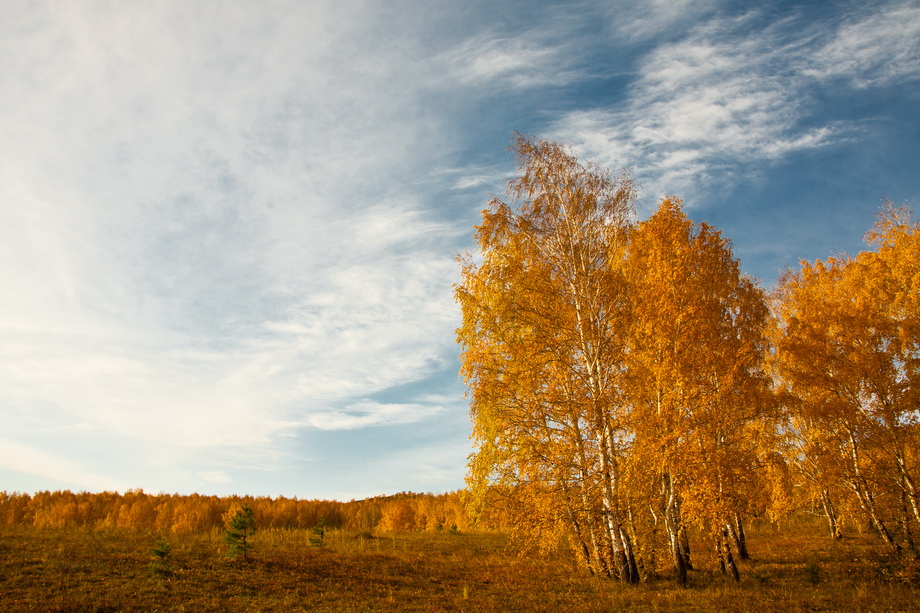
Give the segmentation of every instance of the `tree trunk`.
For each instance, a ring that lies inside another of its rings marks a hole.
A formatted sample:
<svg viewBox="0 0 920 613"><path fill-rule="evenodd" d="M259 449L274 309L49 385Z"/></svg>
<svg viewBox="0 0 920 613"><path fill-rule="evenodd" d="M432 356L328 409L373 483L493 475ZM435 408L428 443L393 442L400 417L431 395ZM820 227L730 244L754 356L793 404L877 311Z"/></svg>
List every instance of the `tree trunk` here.
<svg viewBox="0 0 920 613"><path fill-rule="evenodd" d="M587 543L584 538L581 526L573 509L567 504L567 509L574 534L577 541L590 575L594 576L596 574L595 565L591 551Z"/></svg>
<svg viewBox="0 0 920 613"><path fill-rule="evenodd" d="M615 571L618 579L624 582L635 583L632 579L632 574L630 570L629 554L627 552L627 546L623 539L623 534L621 528L613 509L605 508L605 513L607 521L607 526L612 548L612 554L614 559ZM605 507L607 503L605 499Z"/></svg>
<svg viewBox="0 0 920 613"><path fill-rule="evenodd" d="M618 579L630 583L638 583L638 572L631 571L636 567L631 545L628 540L624 540L623 522L617 507L615 497L615 485L618 480L616 459L612 457L612 447L610 427L606 420L602 428L600 451L602 475L604 483L603 505L607 528L612 547L612 553Z"/></svg>
<svg viewBox="0 0 920 613"><path fill-rule="evenodd" d="M902 501L902 508L901 525L905 542L915 557L920 557L920 552L917 547L913 537L913 533L911 528L912 518L909 508L908 499L907 501L908 496L906 492L902 490L901 495Z"/></svg>
<svg viewBox="0 0 920 613"><path fill-rule="evenodd" d="M689 541L688 532L686 528L680 520L681 516L679 503L676 509L678 509L677 516L680 527L680 543L681 553L685 565L688 570L693 570L693 566L691 562L691 551Z"/></svg>
<svg viewBox="0 0 920 613"><path fill-rule="evenodd" d="M721 571L725 573L727 568L735 581L740 581L740 576L732 554L730 546L728 541L729 525L725 525L722 529L717 537L717 548Z"/></svg>
<svg viewBox="0 0 920 613"><path fill-rule="evenodd" d="M914 520L920 523L920 499L914 481L907 468L903 453L899 449L896 454L896 460L901 479L900 482L902 489L909 503L913 514Z"/></svg>
<svg viewBox="0 0 920 613"><path fill-rule="evenodd" d="M630 538L630 555L636 570L637 578L640 582L642 579L642 575L645 570L644 560L640 557L636 557L633 542L635 542L637 533L632 505L631 503L627 503L628 534ZM652 564L652 568L654 568L654 564Z"/></svg>
<svg viewBox="0 0 920 613"><path fill-rule="evenodd" d="M589 562L593 559L598 572L607 577L611 577L611 570L607 560L602 551L602 547L598 540L598 531L594 513L588 513L586 524L590 546ZM584 440L576 421L574 425L576 429L578 441L578 454L582 483L588 483L589 465L585 455ZM590 510L593 506L583 484L579 489L582 508Z"/></svg>
<svg viewBox="0 0 920 613"><path fill-rule="evenodd" d="M693 570L693 566L691 562L691 552L688 533L686 526L683 525L682 518L681 502L680 497L675 494L675 503L676 515L680 532L680 541L681 553L687 570Z"/></svg>
<svg viewBox="0 0 920 613"><path fill-rule="evenodd" d="M871 492L867 488L864 483L858 482L852 486L855 491L863 509L867 514L873 528L879 532L885 542L896 552L900 552L902 548L892 537L883 520L878 516L874 499Z"/></svg>
<svg viewBox="0 0 920 613"><path fill-rule="evenodd" d="M629 572L629 583L636 584L640 582L640 576L633 549L631 539L627 531L620 527L621 539L623 540Z"/></svg>
<svg viewBox="0 0 920 613"><path fill-rule="evenodd" d="M884 523L878 515L873 495L861 473L859 463L858 446L851 428L849 434L850 450L850 459L853 476L850 485L855 492L863 509L868 515L873 527L877 530L888 545L895 551L900 552L902 548L893 538Z"/></svg>
<svg viewBox="0 0 920 613"><path fill-rule="evenodd" d="M681 585L687 585L687 567L684 550L681 543L681 526L676 494L669 473L663 473L662 478L662 491L663 515L668 535L676 581Z"/></svg>
<svg viewBox="0 0 920 613"><path fill-rule="evenodd" d="M740 514L735 513L733 519L726 524L732 541L738 554L739 559L744 560L751 559L746 544L746 535L743 526L743 522Z"/></svg>
<svg viewBox="0 0 920 613"><path fill-rule="evenodd" d="M822 505L831 535L833 539L838 540L842 538L842 534L839 526L839 522L835 506L834 506L827 489L822 489Z"/></svg>

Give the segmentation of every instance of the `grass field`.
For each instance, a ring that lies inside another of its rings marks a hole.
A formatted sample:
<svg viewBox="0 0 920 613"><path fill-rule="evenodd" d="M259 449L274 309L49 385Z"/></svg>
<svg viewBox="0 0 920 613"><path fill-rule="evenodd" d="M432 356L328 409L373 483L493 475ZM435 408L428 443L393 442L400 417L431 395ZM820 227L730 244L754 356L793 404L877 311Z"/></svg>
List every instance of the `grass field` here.
<svg viewBox="0 0 920 613"><path fill-rule="evenodd" d="M322 547L310 546L310 530L264 531L256 534L251 562L228 561L221 532L168 537L172 552L159 572L153 571L151 550L160 538L156 534L73 529L0 528L0 611L388 611L619 611L920 611L920 595L913 566L881 555L876 538L852 537L836 543L820 534L819 526L803 522L780 529L768 524L750 528L751 561L741 564L742 579L739 585L708 568L692 572L688 588L678 588L664 573L634 588L588 576L563 554L550 557L517 555L500 534L429 532L378 536L337 531L327 532Z"/></svg>

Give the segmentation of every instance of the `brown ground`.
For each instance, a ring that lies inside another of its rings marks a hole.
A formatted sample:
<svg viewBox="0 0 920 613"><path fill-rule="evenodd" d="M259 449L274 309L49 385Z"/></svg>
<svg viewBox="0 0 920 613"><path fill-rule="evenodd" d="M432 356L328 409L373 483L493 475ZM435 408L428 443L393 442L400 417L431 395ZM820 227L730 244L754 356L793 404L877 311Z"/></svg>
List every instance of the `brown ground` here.
<svg viewBox="0 0 920 613"><path fill-rule="evenodd" d="M394 536L328 532L323 548L310 547L311 532L302 530L256 533L252 560L248 563L227 561L221 533L168 537L173 550L163 573L152 571L150 549L159 541L155 534L21 528L0 528L0 611L443 611L714 611L920 611L920 574L915 563L881 555L878 540L866 535L832 543L813 525L795 527L766 525L751 530L749 547L755 560L741 564L742 581L738 585L709 568L692 572L688 588L677 588L665 573L637 587L621 586L611 581L593 578L573 566L568 556L521 557L509 549L503 536L486 534L420 533Z"/></svg>

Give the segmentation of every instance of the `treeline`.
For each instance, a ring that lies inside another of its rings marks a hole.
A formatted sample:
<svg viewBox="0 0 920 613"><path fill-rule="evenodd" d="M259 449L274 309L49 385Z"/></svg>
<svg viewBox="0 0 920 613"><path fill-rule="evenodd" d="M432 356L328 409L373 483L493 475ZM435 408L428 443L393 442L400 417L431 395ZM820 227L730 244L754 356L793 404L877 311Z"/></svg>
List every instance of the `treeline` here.
<svg viewBox="0 0 920 613"><path fill-rule="evenodd" d="M787 274L771 296L741 271L727 238L709 224L689 221L678 198L664 198L650 219L634 222L635 187L630 179L578 161L563 145L520 137L515 145L522 174L508 184L512 204L493 198L476 232L479 254L462 259L462 280L455 293L464 317L457 336L462 348L462 372L469 386L475 450L467 477L476 511L511 526L520 539L549 548L565 537L590 571L634 583L669 566L680 583L702 561L738 578L737 558L747 557L744 523L748 518L807 509L825 513L832 536L839 536L842 522L875 530L892 550L918 553L920 441L920 228L907 211L888 206L868 238L875 251L803 265L801 272ZM706 543L704 551L691 550L691 542Z"/></svg>
<svg viewBox="0 0 920 613"><path fill-rule="evenodd" d="M77 493L68 491L40 492L33 494L0 492L0 525L45 528L84 527L98 529L159 532L165 534L184 534L225 528L229 515L245 503L253 509L256 529L309 529L319 525L329 528L362 531L401 532L419 530L466 530L468 525L460 492L440 494L423 494L405 493L346 502L278 497L223 497L198 495L148 494L139 489L125 492Z"/></svg>

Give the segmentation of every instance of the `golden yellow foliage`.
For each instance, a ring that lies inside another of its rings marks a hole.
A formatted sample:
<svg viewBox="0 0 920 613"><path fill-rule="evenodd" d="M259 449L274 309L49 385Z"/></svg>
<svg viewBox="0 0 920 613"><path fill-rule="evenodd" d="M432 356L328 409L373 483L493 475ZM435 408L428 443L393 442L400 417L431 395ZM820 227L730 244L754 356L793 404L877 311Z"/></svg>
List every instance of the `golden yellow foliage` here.
<svg viewBox="0 0 920 613"><path fill-rule="evenodd" d="M617 483L618 464L625 443L620 424L619 380L624 327L624 284L619 265L635 193L631 181L625 176L614 178L601 169L582 164L560 144L518 137L515 147L523 174L509 185L509 193L520 201L516 211L497 198L491 202L475 235L483 261L463 260L462 281L455 292L464 316L457 337L463 348L462 373L469 384L476 451L470 462L469 482L474 498L482 503L489 492L503 492L518 519L515 525L544 547L555 546L562 526L592 571L616 575L627 581L639 580L624 525Z"/></svg>
<svg viewBox="0 0 920 613"><path fill-rule="evenodd" d="M739 532L741 515L751 509L751 499L764 488L759 468L771 431L765 422L773 406L768 376L763 371L767 310L761 288L741 274L727 240L705 223L697 227L684 215L677 199L664 199L652 218L631 228L629 218L634 193L631 181L581 163L560 144L519 138L515 145L523 174L508 186L516 206L493 199L476 234L481 260L463 258L462 281L455 292L464 317L457 337L462 346L462 373L468 383L476 453L471 458L468 482L479 504L503 504L517 533L544 548L553 546L564 533L590 570L629 581L639 580L636 550L654 558L660 521L665 524L679 580L685 580L689 553L685 532L690 523L720 538L726 525ZM728 552L718 555L732 564Z"/></svg>
<svg viewBox="0 0 920 613"><path fill-rule="evenodd" d="M777 316L775 368L788 390L788 421L801 474L826 514L832 532L839 533L837 509L842 506L857 509L893 549L916 548L912 535L920 523L920 499L917 488L920 403L920 225L912 221L908 211L888 205L866 240L878 250L803 264L800 272L785 275L774 299Z"/></svg>

